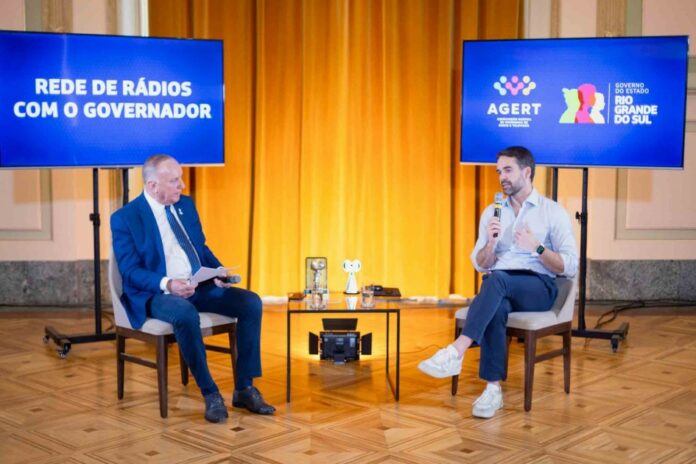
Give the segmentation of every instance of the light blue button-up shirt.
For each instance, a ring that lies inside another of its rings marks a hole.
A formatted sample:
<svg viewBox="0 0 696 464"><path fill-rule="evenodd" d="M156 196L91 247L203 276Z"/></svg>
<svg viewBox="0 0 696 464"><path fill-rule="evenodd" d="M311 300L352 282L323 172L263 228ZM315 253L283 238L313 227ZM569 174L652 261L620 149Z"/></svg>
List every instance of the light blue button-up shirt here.
<svg viewBox="0 0 696 464"><path fill-rule="evenodd" d="M475 268L480 272L486 272L494 270L529 270L554 277L557 276L543 265L538 254L521 249L514 242L514 231L523 228L528 225L534 235L544 247L560 254L564 264L563 276L572 277L577 273L578 265L577 247L568 213L558 203L540 195L534 188L531 194L524 202L516 218L509 198L506 198L503 204L501 219L501 235L495 249L496 260L491 268L483 268L476 262L476 257L479 252L487 244L487 225L489 220L494 214L494 204L489 205L484 211L480 220L478 239L471 255L471 259Z"/></svg>

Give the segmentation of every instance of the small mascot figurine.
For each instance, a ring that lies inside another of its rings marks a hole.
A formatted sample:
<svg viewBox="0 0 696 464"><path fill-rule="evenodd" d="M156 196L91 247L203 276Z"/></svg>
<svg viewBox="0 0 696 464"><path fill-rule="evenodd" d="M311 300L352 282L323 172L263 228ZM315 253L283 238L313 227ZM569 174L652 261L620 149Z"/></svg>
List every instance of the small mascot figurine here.
<svg viewBox="0 0 696 464"><path fill-rule="evenodd" d="M352 261L347 259L343 263L343 270L349 274L344 294L359 294L358 287L356 281L355 275L361 268L361 262L357 259Z"/></svg>

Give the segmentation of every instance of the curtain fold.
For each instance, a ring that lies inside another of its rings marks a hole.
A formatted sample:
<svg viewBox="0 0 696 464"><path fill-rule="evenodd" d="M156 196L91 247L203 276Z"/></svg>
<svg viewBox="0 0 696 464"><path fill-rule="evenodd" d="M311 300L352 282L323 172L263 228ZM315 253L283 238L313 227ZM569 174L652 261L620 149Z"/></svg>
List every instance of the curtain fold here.
<svg viewBox="0 0 696 464"><path fill-rule="evenodd" d="M459 165L459 129L462 39L518 37L522 0L234 0L150 0L150 35L224 39L226 100L225 121L225 167L194 168L194 194L210 246L226 265L237 265L248 286L261 294L283 294L304 288L305 256L327 256L329 264L329 285L332 290L343 291L347 276L342 270L342 260L358 258L363 262L357 281L400 287L404 294L446 296L450 291L470 295L476 290L476 275L468 258L476 236L477 215L498 187L494 169Z"/></svg>

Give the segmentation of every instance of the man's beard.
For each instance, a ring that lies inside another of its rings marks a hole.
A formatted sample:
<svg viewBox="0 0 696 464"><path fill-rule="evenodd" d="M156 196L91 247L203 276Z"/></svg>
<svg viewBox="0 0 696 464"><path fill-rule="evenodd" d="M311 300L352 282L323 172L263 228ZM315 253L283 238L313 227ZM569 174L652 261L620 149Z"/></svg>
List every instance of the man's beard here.
<svg viewBox="0 0 696 464"><path fill-rule="evenodd" d="M502 183L501 185L503 189L504 192L509 196L513 196L517 194L521 189L521 185L516 185L513 183Z"/></svg>

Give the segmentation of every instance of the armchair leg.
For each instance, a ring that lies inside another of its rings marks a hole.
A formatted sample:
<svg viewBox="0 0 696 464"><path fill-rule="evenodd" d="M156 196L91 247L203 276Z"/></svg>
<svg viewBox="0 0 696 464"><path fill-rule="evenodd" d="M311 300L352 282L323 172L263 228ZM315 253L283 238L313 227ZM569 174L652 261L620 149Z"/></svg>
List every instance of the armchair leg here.
<svg viewBox="0 0 696 464"><path fill-rule="evenodd" d="M117 356L117 395L119 400L124 398L124 370L125 360L123 359L123 355L125 352L126 337L116 334Z"/></svg>
<svg viewBox="0 0 696 464"><path fill-rule="evenodd" d="M536 335L534 331L527 331L525 337L525 365L524 388L524 408L527 412L531 410L534 375L536 351Z"/></svg>
<svg viewBox="0 0 696 464"><path fill-rule="evenodd" d="M452 376L451 385L451 395L454 396L457 394L458 389L458 385L459 375L454 375L456 376ZM457 326L455 326L454 340L455 340L460 336L462 329L461 327Z"/></svg>
<svg viewBox="0 0 696 464"><path fill-rule="evenodd" d="M189 372L188 367L181 351L179 347L178 351L179 355L179 359L181 374L181 381L183 385L187 385L189 380Z"/></svg>
<svg viewBox="0 0 696 464"><path fill-rule="evenodd" d="M228 335L230 351L232 371L233 378L235 383L235 389L237 384L237 356L236 333L236 326L228 332Z"/></svg>
<svg viewBox="0 0 696 464"><path fill-rule="evenodd" d="M458 389L458 385L459 375L456 375L452 377L451 384L451 395L454 396L457 394Z"/></svg>
<svg viewBox="0 0 696 464"><path fill-rule="evenodd" d="M168 413L167 383L168 363L167 351L168 345L165 340L165 336L158 336L156 344L156 360L157 366L158 388L160 408L160 413L162 418L166 418Z"/></svg>
<svg viewBox="0 0 696 464"><path fill-rule="evenodd" d="M570 378L571 344L571 331L569 330L563 333L563 354L564 376L564 389L566 393L570 393Z"/></svg>
<svg viewBox="0 0 696 464"><path fill-rule="evenodd" d="M505 359L505 368L502 380L504 381L507 380L508 373L509 359L510 343L511 345L512 338L511 336L507 336L506 352ZM525 339L522 337L518 337L518 339L520 338Z"/></svg>

